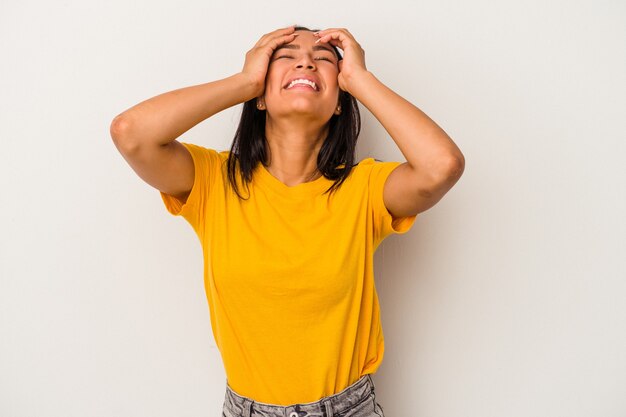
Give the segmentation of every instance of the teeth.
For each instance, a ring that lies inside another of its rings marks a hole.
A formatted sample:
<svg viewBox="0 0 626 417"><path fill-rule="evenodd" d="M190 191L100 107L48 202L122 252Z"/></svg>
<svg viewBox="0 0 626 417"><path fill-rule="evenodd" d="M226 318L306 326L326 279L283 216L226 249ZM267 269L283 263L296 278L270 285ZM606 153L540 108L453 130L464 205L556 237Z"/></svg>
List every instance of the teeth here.
<svg viewBox="0 0 626 417"><path fill-rule="evenodd" d="M288 89L292 87L297 84L303 84L311 86L314 90L317 90L317 87L315 83L309 80L303 79L296 79L291 82L287 88Z"/></svg>

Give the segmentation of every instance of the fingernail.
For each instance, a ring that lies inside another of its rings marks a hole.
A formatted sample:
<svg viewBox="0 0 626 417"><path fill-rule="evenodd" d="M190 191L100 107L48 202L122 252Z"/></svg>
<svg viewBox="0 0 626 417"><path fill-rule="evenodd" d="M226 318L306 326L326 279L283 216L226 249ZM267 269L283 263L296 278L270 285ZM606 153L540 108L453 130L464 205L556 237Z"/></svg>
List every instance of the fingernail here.
<svg viewBox="0 0 626 417"><path fill-rule="evenodd" d="M320 38L318 39L313 43L317 43L320 42L322 38Z"/></svg>

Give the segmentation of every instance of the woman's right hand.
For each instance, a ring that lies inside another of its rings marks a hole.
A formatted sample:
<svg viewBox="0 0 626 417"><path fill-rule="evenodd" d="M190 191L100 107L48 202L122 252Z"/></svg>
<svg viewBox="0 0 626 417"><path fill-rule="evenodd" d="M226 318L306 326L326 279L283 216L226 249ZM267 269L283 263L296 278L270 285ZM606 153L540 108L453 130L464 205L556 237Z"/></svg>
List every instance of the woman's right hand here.
<svg viewBox="0 0 626 417"><path fill-rule="evenodd" d="M290 27L279 29L262 36L252 49L247 52L243 69L241 72L243 75L247 76L254 87L255 97L259 97L264 93L265 85L265 80L271 58L276 48L283 44L293 41L297 35L295 33L295 25Z"/></svg>

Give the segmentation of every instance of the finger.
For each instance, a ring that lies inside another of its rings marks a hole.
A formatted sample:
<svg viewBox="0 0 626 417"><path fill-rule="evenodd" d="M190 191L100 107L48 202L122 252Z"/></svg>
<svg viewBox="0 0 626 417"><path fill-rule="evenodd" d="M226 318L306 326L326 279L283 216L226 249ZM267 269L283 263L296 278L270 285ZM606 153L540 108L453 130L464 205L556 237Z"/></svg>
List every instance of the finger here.
<svg viewBox="0 0 626 417"><path fill-rule="evenodd" d="M265 46L277 40L282 42L285 39L293 39L300 34L296 32L291 28L287 28L289 29L279 31L275 34L264 39L264 41L260 42L260 46Z"/></svg>
<svg viewBox="0 0 626 417"><path fill-rule="evenodd" d="M278 36L281 36L293 33L295 30L296 25L291 25L291 26L283 28L278 29L271 32L267 33L261 37L255 46L259 46L267 42L267 40Z"/></svg>
<svg viewBox="0 0 626 417"><path fill-rule="evenodd" d="M346 29L344 28L328 28L315 33L313 34L316 36L322 37L330 33L336 32L340 32L344 33L347 37L354 39L353 35Z"/></svg>
<svg viewBox="0 0 626 417"><path fill-rule="evenodd" d="M320 36L314 43L321 43L319 42L327 43L331 43L335 46L337 46L345 50L344 43L346 44L353 40L343 33L339 32L333 32Z"/></svg>
<svg viewBox="0 0 626 417"><path fill-rule="evenodd" d="M293 33L284 35L275 38L269 39L266 44L260 46L263 47L270 47L273 52L278 46L279 46L283 44L289 43L295 39L298 35L297 33Z"/></svg>
<svg viewBox="0 0 626 417"><path fill-rule="evenodd" d="M314 33L314 35L320 37L320 38L326 36L333 34L340 34L347 38L354 40L354 38L350 32L349 32L345 29L327 29Z"/></svg>
<svg viewBox="0 0 626 417"><path fill-rule="evenodd" d="M279 29L275 31L266 34L261 37L255 46L261 46L266 44L272 39L283 36L293 33L295 29L295 25L290 27L286 28Z"/></svg>
<svg viewBox="0 0 626 417"><path fill-rule="evenodd" d="M340 31L342 31L346 33L350 33L348 29L344 28L327 28L325 29L321 30L317 33L329 32Z"/></svg>
<svg viewBox="0 0 626 417"><path fill-rule="evenodd" d="M295 29L296 25L291 25L291 26L280 28L268 33L264 36L269 37L273 37L273 36L285 34L293 32Z"/></svg>
<svg viewBox="0 0 626 417"><path fill-rule="evenodd" d="M346 46L337 40L333 39L330 39L327 43L335 47L336 47L345 52Z"/></svg>

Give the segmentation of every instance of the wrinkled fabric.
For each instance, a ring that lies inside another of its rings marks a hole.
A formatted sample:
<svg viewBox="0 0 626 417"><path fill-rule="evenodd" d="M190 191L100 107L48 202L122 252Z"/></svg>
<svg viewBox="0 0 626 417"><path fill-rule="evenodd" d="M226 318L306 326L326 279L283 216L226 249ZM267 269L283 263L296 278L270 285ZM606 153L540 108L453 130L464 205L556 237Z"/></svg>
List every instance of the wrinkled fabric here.
<svg viewBox="0 0 626 417"><path fill-rule="evenodd" d="M199 237L204 257L204 282L214 338L221 355L228 384L239 394L267 403L283 405L311 402L337 393L359 380L362 376L375 373L384 358L384 337L374 276L374 252L386 235L406 233L414 223L416 216L394 218L384 205L383 192L386 179L401 162L380 162L368 157L353 167L349 176L333 196L324 193L334 182L324 177L290 187L273 176L261 163L256 167L249 188L239 187L246 199L240 200L232 190L228 181L227 162L229 153L183 143L192 156L195 168L194 186L185 202L161 192L167 211L187 220Z"/></svg>
<svg viewBox="0 0 626 417"><path fill-rule="evenodd" d="M316 402L283 406L258 402L238 394L227 384L225 398L223 406L222 417L384 417L383 409L376 400L375 387L371 375L367 374L353 384L337 394L323 398Z"/></svg>

